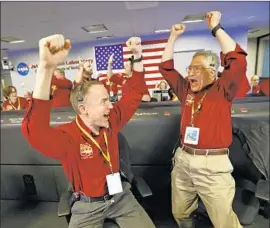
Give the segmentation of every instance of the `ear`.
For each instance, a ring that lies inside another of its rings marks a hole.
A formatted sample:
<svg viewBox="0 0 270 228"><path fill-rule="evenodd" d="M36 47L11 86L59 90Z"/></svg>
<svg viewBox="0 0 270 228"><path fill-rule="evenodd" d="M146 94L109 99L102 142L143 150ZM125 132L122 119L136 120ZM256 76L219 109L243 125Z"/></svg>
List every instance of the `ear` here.
<svg viewBox="0 0 270 228"><path fill-rule="evenodd" d="M85 105L83 104L79 104L78 107L79 112L82 114L86 115L87 114L87 110Z"/></svg>

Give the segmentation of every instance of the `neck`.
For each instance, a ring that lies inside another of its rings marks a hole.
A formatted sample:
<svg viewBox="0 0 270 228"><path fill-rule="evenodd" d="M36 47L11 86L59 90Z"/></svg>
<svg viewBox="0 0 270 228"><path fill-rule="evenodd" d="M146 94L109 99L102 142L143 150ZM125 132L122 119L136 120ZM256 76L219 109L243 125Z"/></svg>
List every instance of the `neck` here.
<svg viewBox="0 0 270 228"><path fill-rule="evenodd" d="M85 72L83 72L83 77L86 78L91 79L91 75Z"/></svg>
<svg viewBox="0 0 270 228"><path fill-rule="evenodd" d="M91 130L91 133L92 131L95 135L99 135L100 127L99 127L94 124L86 117L82 115L80 115L80 117L85 125Z"/></svg>

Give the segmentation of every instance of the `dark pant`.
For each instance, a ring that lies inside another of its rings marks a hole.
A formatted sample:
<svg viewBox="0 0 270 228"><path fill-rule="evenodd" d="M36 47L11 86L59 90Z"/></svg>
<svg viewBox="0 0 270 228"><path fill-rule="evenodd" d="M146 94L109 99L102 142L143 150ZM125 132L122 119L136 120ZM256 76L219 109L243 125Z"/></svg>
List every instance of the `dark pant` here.
<svg viewBox="0 0 270 228"><path fill-rule="evenodd" d="M137 201L134 196L130 190L130 184L126 182L123 182L123 192L115 195L112 199L104 202L94 202L92 203L79 201L74 204L71 211L72 212L72 216L70 221L69 228L103 228L104 220L107 219L111 219L115 221L121 228L154 228L155 226L145 211Z"/></svg>

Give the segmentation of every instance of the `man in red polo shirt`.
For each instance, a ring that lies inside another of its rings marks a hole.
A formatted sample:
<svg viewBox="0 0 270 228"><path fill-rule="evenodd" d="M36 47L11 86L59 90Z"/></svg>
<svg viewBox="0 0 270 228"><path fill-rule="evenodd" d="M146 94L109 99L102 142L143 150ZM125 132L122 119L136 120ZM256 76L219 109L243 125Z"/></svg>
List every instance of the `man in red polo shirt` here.
<svg viewBox="0 0 270 228"><path fill-rule="evenodd" d="M133 74L133 64L130 58L129 61L124 64L125 71L126 72L122 73L113 74L112 68L113 60L113 55L111 55L108 61L108 69L107 76L111 82L112 82L117 85L120 85L121 87L122 92L122 96L125 96L130 90L129 81L131 78ZM148 90L146 86L145 89L144 94L141 101L148 102L152 99L151 98Z"/></svg>
<svg viewBox="0 0 270 228"><path fill-rule="evenodd" d="M53 99L52 107L54 108L67 107L71 106L70 100L69 96L73 85L72 86L72 82L65 77L65 73L64 70L60 69L56 69L53 74L51 86L51 95Z"/></svg>
<svg viewBox="0 0 270 228"><path fill-rule="evenodd" d="M64 61L67 56L71 46L70 41L64 39L63 35L54 35L39 40L39 52L40 60L34 92L22 124L22 132L32 147L48 157L61 160L65 172L74 190L75 201L71 209L72 215L69 227L102 227L105 219L109 218L115 220L120 227L135 228L151 228L155 226L144 210L136 200L130 190L130 183L120 181L120 176L118 142L118 134L123 127L131 118L140 104L145 86L143 66L141 60L142 51L140 38L130 38L127 43L135 58L133 76L130 82L130 92L122 99L113 106L110 102L108 93L101 82L94 80L78 84L71 92L70 99L77 116L73 122L53 128L50 125L50 87L53 73L56 67Z"/></svg>
<svg viewBox="0 0 270 228"><path fill-rule="evenodd" d="M160 68L161 73L180 100L181 106L180 147L176 151L174 158L174 167L171 175L172 197L172 211L175 219L180 227L194 227L190 215L198 206L198 194L203 202L207 210L209 216L215 228L237 228L242 227L237 217L232 208L232 203L235 192L235 182L231 174L233 168L228 156L228 148L232 141L232 130L231 111L232 101L236 93L238 88L246 74L246 53L220 26L221 13L216 11L206 13L206 20L209 28L212 34L216 38L222 49L221 58L221 63L224 68L221 77L217 79L217 75L219 66L219 59L217 55L210 51L202 51L195 53L187 70L188 76L185 78L178 72L174 68L174 64L182 64L173 62L174 43L185 30L185 26L180 24L172 26L171 33L164 51Z"/></svg>

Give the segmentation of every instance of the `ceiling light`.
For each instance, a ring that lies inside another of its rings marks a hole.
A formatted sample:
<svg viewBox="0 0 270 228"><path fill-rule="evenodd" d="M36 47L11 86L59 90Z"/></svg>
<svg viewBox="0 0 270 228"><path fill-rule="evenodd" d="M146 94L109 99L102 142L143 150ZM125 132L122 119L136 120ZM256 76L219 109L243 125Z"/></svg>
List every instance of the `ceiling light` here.
<svg viewBox="0 0 270 228"><path fill-rule="evenodd" d="M25 42L25 40L19 38L11 37L1 37L1 42L10 43L10 44L21 43Z"/></svg>
<svg viewBox="0 0 270 228"><path fill-rule="evenodd" d="M107 39L113 37L111 36L103 36L99 37L96 37L96 39Z"/></svg>
<svg viewBox="0 0 270 228"><path fill-rule="evenodd" d="M170 29L163 29L159 30L155 30L155 33L165 33L170 32Z"/></svg>
<svg viewBox="0 0 270 228"><path fill-rule="evenodd" d="M204 13L205 14L200 14L186 15L182 21L180 22L185 23L192 23L201 22L205 20L205 18L206 14Z"/></svg>
<svg viewBox="0 0 270 228"><path fill-rule="evenodd" d="M87 32L92 34L93 33L97 33L104 32L108 31L108 30L104 24L96 24L98 25L94 25L82 27L82 29L86 31Z"/></svg>

